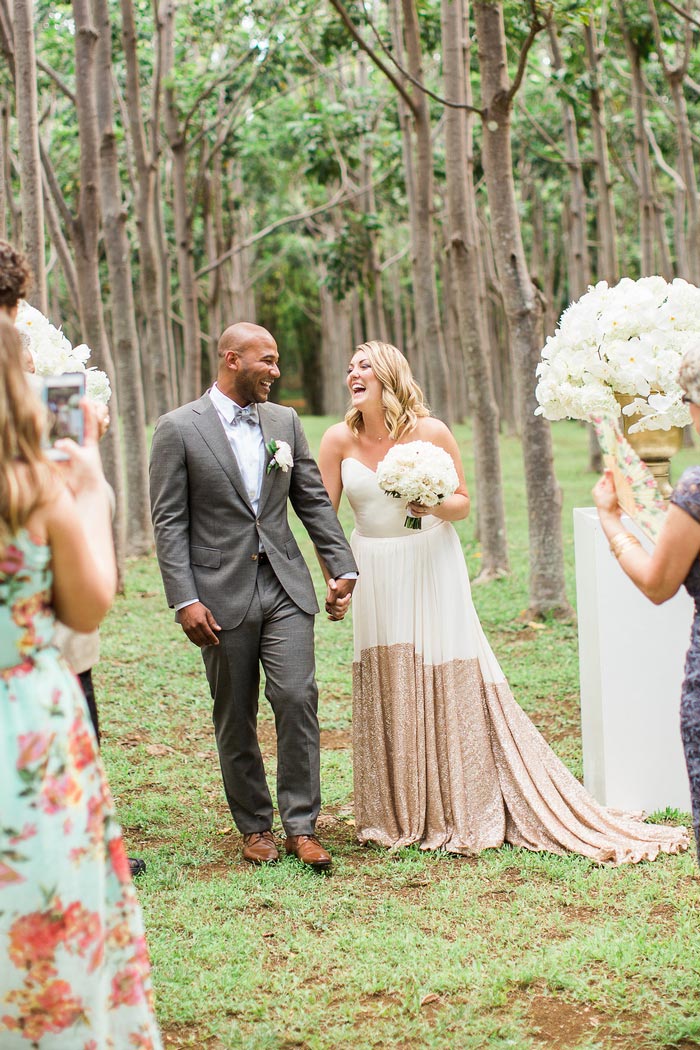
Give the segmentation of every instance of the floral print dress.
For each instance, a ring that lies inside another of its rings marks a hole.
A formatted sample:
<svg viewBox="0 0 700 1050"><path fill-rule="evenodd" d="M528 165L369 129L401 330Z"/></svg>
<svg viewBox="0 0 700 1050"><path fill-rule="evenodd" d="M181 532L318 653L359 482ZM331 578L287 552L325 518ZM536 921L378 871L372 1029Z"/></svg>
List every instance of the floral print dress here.
<svg viewBox="0 0 700 1050"><path fill-rule="evenodd" d="M0 555L0 1047L4 1050L160 1050L161 1042L153 1011L149 960L141 918L110 793L80 687L52 644L54 618L50 602L52 580L49 548L21 532Z"/></svg>

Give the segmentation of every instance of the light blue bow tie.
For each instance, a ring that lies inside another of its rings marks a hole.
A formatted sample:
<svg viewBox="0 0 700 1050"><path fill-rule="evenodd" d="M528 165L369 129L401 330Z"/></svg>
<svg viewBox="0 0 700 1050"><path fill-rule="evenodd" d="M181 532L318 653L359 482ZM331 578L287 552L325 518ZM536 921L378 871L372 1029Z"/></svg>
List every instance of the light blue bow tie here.
<svg viewBox="0 0 700 1050"><path fill-rule="evenodd" d="M231 425L235 426L242 422L246 422L254 426L259 426L259 419L257 407L254 403L243 408L234 404L234 413Z"/></svg>

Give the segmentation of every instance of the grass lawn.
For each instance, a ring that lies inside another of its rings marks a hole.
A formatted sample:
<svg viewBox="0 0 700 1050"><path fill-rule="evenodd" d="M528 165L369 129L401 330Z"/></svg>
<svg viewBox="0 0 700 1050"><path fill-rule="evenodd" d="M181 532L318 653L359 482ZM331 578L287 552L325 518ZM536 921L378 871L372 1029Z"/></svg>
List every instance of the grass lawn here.
<svg viewBox="0 0 700 1050"><path fill-rule="evenodd" d="M700 885L692 853L626 869L604 869L580 857L563 858L506 847L468 859L406 849L395 854L355 845L352 808L350 663L352 625L317 618L317 662L321 699L323 808L318 835L334 851L334 874L326 878L304 870L291 858L268 870L253 869L240 860L240 843L224 801L202 661L166 608L155 558L130 563L126 595L118 600L103 629L103 655L95 675L104 734L104 754L130 853L145 858L149 869L139 884L154 965L158 1012L167 1046L202 1050L334 1050L339 1047L394 1050L551 1047L557 1050L700 1048ZM505 437L502 444L512 577L474 588L482 624L520 702L575 774L581 776L576 626L558 623L531 626L518 619L527 605L527 543L525 493L519 444ZM563 517L569 597L575 603L571 508L591 504L585 431L573 422L554 426L557 471L564 495ZM274 786L275 742L269 707L261 700L260 742ZM472 579L479 571L479 547L469 521L458 525ZM313 448L329 420L307 418L304 422ZM469 430L457 430L469 478L472 469ZM678 455L673 476L699 457L696 449ZM308 540L299 527L304 552L321 585Z"/></svg>

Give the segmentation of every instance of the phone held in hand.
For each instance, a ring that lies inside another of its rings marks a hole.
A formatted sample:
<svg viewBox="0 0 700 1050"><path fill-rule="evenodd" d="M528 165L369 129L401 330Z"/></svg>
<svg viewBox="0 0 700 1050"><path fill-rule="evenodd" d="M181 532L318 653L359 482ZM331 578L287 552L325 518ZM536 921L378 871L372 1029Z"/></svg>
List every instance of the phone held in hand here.
<svg viewBox="0 0 700 1050"><path fill-rule="evenodd" d="M43 377L42 398L47 410L47 421L43 445L46 457L58 460L67 458L65 454L54 447L57 440L69 438L82 446L84 439L84 417L80 402L85 395L85 374L80 372Z"/></svg>

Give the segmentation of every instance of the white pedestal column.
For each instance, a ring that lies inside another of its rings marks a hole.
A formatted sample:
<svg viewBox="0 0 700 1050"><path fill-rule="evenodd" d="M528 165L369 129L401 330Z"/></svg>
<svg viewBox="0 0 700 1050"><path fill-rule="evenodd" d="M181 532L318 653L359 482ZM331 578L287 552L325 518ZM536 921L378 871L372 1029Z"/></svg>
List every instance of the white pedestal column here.
<svg viewBox="0 0 700 1050"><path fill-rule="evenodd" d="M584 785L601 804L632 811L652 812L668 806L690 812L690 796L679 726L680 692L694 606L684 589L662 606L654 606L629 581L611 553L594 508L574 509L574 527L578 612ZM648 550L651 546L629 517L624 518L625 527L637 536Z"/></svg>

